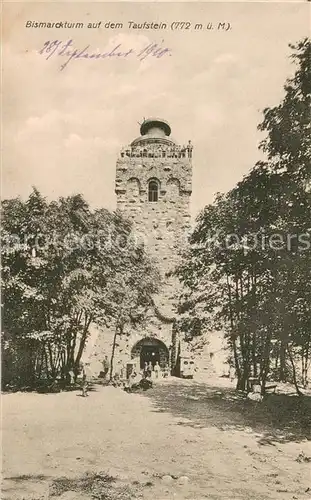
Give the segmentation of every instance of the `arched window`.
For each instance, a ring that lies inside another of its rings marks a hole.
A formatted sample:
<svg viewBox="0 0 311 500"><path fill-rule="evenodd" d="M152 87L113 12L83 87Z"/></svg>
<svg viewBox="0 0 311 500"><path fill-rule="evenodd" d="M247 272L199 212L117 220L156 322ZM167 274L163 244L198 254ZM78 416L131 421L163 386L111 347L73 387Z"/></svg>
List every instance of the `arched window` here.
<svg viewBox="0 0 311 500"><path fill-rule="evenodd" d="M148 201L151 202L157 202L158 200L158 192L159 188L158 183L156 180L152 180L149 182L148 189Z"/></svg>

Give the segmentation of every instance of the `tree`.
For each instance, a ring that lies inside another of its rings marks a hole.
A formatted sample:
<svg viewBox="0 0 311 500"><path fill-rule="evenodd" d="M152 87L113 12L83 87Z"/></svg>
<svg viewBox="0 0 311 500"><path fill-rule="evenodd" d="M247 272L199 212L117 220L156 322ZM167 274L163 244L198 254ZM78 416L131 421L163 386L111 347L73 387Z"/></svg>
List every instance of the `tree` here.
<svg viewBox="0 0 311 500"><path fill-rule="evenodd" d="M225 330L233 355L238 380L237 389L248 390L250 376L259 376L264 394L266 381L272 369L271 362L274 357L279 363L279 378L285 380L290 371L299 394L294 358L300 355L302 366L302 382L306 383L310 354L311 308L310 280L311 258L310 245L311 195L310 191L311 179L311 128L310 115L311 93L310 67L311 43L306 39L292 47L297 68L293 77L287 80L284 87L285 95L280 105L265 109L263 121L258 128L268 134L259 146L267 156L266 161L258 162L250 172L236 187L226 194L217 196L213 205L207 206L198 217L190 242L191 246L178 273L185 287L180 304L181 322L189 338L201 334L204 328L221 328Z"/></svg>
<svg viewBox="0 0 311 500"><path fill-rule="evenodd" d="M142 248L135 246L131 238L131 224L118 213L112 213L103 209L92 212L80 194L48 203L35 188L26 203L18 199L3 201L3 295L4 301L3 330L7 354L18 360L22 352L28 352L25 371L17 373L21 383L26 381L30 384L43 377L53 380L59 377L65 379L71 369L77 372L89 335L89 327L93 323L119 327L127 321L133 320L135 311L149 303L151 295L157 288L157 273ZM140 314L134 321L141 321L144 314Z"/></svg>

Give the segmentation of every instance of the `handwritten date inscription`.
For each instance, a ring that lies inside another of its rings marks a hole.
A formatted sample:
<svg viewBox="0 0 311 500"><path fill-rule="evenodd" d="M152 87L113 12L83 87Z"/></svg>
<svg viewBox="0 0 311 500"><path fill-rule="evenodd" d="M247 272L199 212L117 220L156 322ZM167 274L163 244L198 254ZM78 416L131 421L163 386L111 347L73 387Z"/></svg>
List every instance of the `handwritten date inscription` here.
<svg viewBox="0 0 311 500"><path fill-rule="evenodd" d="M61 71L65 69L71 61L78 59L108 59L112 58L119 59L127 59L130 57L135 57L139 60L142 61L148 57L154 57L158 59L167 56L171 56L171 49L163 46L163 40L162 44L152 43L138 50L133 48L122 47L122 44L118 44L111 49L102 52L98 51L93 51L89 44L82 48L75 48L72 39L64 42L60 40L46 41L43 46L39 51L40 55L44 56L46 60L50 59L51 57L60 56L66 59L60 67Z"/></svg>

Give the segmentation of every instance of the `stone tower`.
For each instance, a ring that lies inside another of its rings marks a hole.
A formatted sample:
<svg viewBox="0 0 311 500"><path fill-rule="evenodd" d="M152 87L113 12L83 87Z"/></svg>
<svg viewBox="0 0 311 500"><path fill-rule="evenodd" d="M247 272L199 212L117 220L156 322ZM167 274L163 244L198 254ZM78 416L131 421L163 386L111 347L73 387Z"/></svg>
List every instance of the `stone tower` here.
<svg viewBox="0 0 311 500"><path fill-rule="evenodd" d="M176 278L167 276L178 264L180 253L187 239L190 223L190 198L192 190L192 146L190 140L186 146L179 145L171 136L171 127L164 119L150 118L141 123L140 136L121 150L116 167L116 183L117 207L125 216L133 221L136 234L138 238L143 240L147 251L156 263L162 275L161 291L154 299L155 303L154 318L150 315L149 332L144 334L154 339L161 337L163 342L170 350L170 364L173 369L177 356L177 335L173 327L176 311L179 284Z"/></svg>
<svg viewBox="0 0 311 500"><path fill-rule="evenodd" d="M181 344L175 325L177 300L180 285L176 277L167 275L178 265L180 252L186 242L190 223L190 214L189 205L192 186L192 146L190 140L186 146L180 146L171 137L171 128L165 120L153 118L145 120L140 127L140 136L122 149L116 164L116 185L117 207L125 217L133 221L134 231L139 241L143 241L146 250L157 266L162 276L160 291L154 298L154 306L147 312L145 324L134 328L129 325L125 335L118 340L118 347L115 353L115 372L128 374L134 365L138 369L144 368L145 363L158 361L161 367L169 366L172 373L178 374L178 363ZM94 346L94 358L103 359L104 354L110 356L114 332L105 332L100 334Z"/></svg>
<svg viewBox="0 0 311 500"><path fill-rule="evenodd" d="M146 119L140 127L140 136L129 145L121 150L120 157L117 161L116 174L116 182L117 208L124 212L125 216L133 220L136 231L142 238L151 255L157 262L161 271L165 273L173 268L177 261L179 252L184 242L189 228L190 218L189 202L192 189L192 147L190 140L187 146L180 146L170 137L171 131L169 124L161 119Z"/></svg>

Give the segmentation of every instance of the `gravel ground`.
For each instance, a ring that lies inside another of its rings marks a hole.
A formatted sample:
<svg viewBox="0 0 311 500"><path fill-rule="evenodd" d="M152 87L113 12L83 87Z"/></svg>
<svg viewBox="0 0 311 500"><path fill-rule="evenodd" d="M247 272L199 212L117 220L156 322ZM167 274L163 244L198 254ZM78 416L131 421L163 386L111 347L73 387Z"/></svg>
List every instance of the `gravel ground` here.
<svg viewBox="0 0 311 500"><path fill-rule="evenodd" d="M128 394L119 389L96 386L87 399L74 391L55 394L16 393L3 395L3 500L132 500L136 499L155 500L202 500L206 498L214 500L311 500L311 484L309 456L311 452L307 434L308 416L303 410L280 411L277 419L277 407L281 410L280 400L268 405L244 401L241 396L229 389L213 387L193 381L169 380L142 394Z"/></svg>

